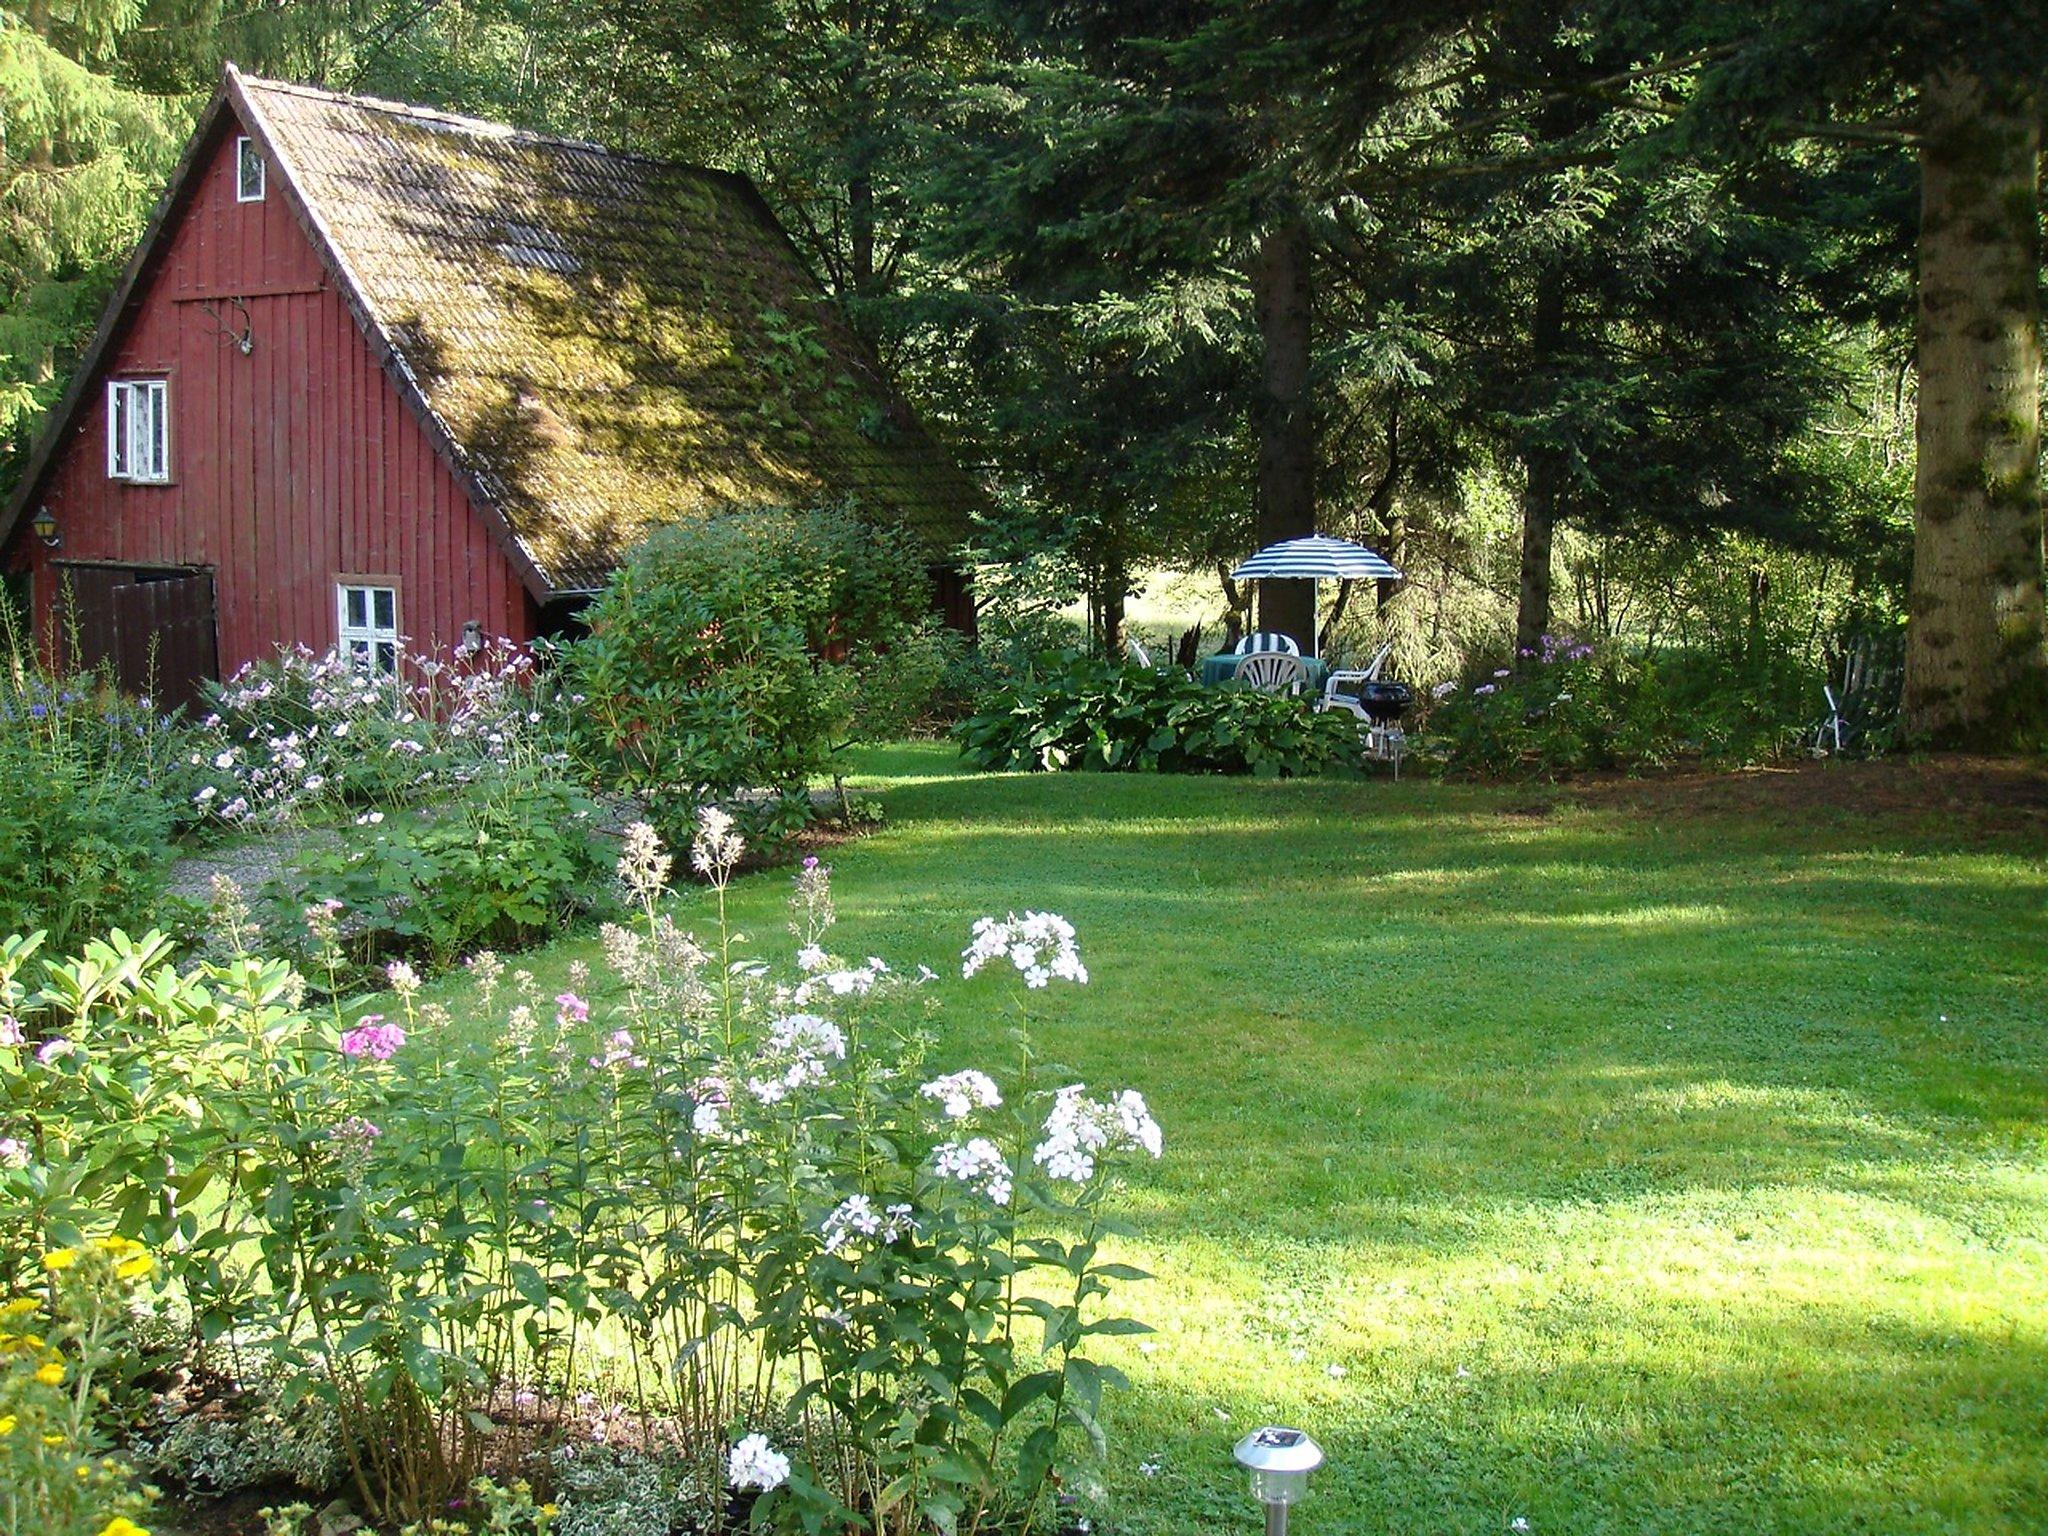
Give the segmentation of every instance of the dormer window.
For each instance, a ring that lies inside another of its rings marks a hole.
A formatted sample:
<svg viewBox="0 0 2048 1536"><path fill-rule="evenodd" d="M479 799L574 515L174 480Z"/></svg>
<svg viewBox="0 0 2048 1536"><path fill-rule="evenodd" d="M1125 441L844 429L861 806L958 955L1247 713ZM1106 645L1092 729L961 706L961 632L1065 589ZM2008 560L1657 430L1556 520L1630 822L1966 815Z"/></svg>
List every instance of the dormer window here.
<svg viewBox="0 0 2048 1536"><path fill-rule="evenodd" d="M264 201L266 192L266 164L260 149L252 138L242 135L236 141L237 202L247 203Z"/></svg>
<svg viewBox="0 0 2048 1536"><path fill-rule="evenodd" d="M107 411L108 427L108 472L109 478L141 483L161 483L169 480L168 451L168 387L165 379L146 380L113 380L108 383Z"/></svg>

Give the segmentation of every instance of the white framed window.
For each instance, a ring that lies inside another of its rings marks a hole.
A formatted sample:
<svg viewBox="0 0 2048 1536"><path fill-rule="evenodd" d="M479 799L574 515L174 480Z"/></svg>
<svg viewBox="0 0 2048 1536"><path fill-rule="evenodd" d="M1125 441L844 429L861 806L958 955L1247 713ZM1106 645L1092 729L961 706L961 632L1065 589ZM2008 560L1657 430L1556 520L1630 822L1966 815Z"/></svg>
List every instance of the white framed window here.
<svg viewBox="0 0 2048 1536"><path fill-rule="evenodd" d="M236 138L236 199L242 203L262 202L266 194L266 164L259 146L248 135Z"/></svg>
<svg viewBox="0 0 2048 1536"><path fill-rule="evenodd" d="M164 379L147 380L113 380L108 383L107 410L108 434L108 477L132 482L159 483L169 480L168 384Z"/></svg>
<svg viewBox="0 0 2048 1536"><path fill-rule="evenodd" d="M358 668L377 674L395 674L399 653L396 590L392 587L344 582L337 584L338 629L341 649Z"/></svg>

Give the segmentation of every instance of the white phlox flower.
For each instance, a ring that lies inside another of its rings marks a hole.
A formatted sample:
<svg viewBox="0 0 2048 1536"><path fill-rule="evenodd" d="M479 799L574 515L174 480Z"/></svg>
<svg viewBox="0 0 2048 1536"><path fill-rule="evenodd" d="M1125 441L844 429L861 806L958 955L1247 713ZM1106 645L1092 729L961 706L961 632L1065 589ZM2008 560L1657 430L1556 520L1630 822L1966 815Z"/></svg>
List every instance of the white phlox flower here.
<svg viewBox="0 0 2048 1536"><path fill-rule="evenodd" d="M979 1189L997 1206L1008 1206L1012 1192L1012 1170L998 1147L989 1139L977 1137L963 1143L947 1142L934 1150L934 1170L938 1175Z"/></svg>
<svg viewBox="0 0 2048 1536"><path fill-rule="evenodd" d="M1052 1178L1084 1185L1094 1175L1098 1153L1129 1147L1159 1158L1163 1149L1163 1136L1139 1091L1126 1089L1107 1101L1090 1099L1083 1084L1074 1084L1060 1090L1044 1125L1044 1140L1034 1149L1033 1161Z"/></svg>
<svg viewBox="0 0 2048 1536"><path fill-rule="evenodd" d="M962 1119L978 1108L995 1108L1002 1102L997 1085L986 1073L970 1069L942 1076L922 1085L919 1093L938 1102L945 1116L950 1119Z"/></svg>
<svg viewBox="0 0 2048 1536"><path fill-rule="evenodd" d="M764 1491L778 1487L788 1479L791 1465L787 1456L775 1450L764 1434L754 1433L744 1437L733 1446L728 1459L728 1481L736 1488L758 1488Z"/></svg>
<svg viewBox="0 0 2048 1536"><path fill-rule="evenodd" d="M962 953L962 976L970 978L991 961L1005 960L1022 975L1028 988L1044 988L1053 978L1085 985L1088 979L1071 923L1056 914L1028 911L1020 918L1013 912L1005 918L983 917L974 922L971 943Z"/></svg>

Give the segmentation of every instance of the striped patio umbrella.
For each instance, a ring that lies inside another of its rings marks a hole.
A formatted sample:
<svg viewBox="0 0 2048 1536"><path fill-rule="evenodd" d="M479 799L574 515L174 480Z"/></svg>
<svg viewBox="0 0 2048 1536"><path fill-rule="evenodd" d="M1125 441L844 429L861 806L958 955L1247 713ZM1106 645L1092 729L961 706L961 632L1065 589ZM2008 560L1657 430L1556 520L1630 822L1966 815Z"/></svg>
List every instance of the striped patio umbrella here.
<svg viewBox="0 0 2048 1536"><path fill-rule="evenodd" d="M1401 573L1377 553L1352 541L1318 534L1279 542L1262 549L1230 572L1233 580L1304 579L1314 582L1325 580L1367 580L1400 579ZM1312 634L1309 638L1313 652L1318 637Z"/></svg>

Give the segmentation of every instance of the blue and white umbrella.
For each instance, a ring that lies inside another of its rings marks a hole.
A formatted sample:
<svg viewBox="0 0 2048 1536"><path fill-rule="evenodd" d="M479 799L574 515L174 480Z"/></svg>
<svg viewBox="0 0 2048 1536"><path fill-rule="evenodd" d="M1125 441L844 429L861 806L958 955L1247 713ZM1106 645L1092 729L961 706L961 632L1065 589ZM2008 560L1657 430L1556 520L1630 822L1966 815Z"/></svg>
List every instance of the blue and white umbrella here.
<svg viewBox="0 0 2048 1536"><path fill-rule="evenodd" d="M1233 580L1275 579L1338 580L1367 580L1400 579L1401 573L1380 555L1364 546L1348 540L1318 534L1278 542L1257 552L1230 572ZM1317 645L1317 635L1309 636L1311 648Z"/></svg>

